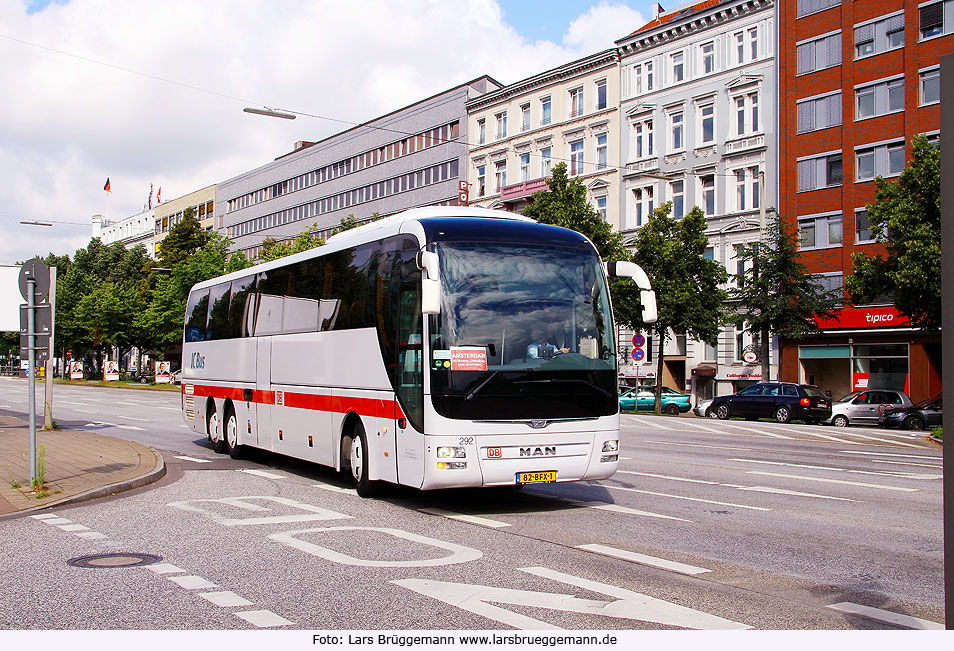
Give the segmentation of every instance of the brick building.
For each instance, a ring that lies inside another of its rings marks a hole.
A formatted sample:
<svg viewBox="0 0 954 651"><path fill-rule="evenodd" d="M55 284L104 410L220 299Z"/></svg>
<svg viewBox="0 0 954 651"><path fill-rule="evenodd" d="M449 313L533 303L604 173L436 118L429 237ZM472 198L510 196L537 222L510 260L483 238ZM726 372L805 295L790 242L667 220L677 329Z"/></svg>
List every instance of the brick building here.
<svg viewBox="0 0 954 651"><path fill-rule="evenodd" d="M954 51L954 0L919 2L912 0L799 0L778 4L779 130L779 214L797 223L804 260L812 273L822 274L828 287L841 287L852 268L852 252L861 251L873 256L885 250L871 235L865 206L873 200L876 176L890 178L899 176L911 151L910 140L919 133L936 138L940 129L939 56ZM913 329L887 298L875 305L847 306L838 320L822 323L823 335L800 341L781 342L781 379L816 384L838 398L856 388L904 388L916 401L940 392L940 340Z"/></svg>

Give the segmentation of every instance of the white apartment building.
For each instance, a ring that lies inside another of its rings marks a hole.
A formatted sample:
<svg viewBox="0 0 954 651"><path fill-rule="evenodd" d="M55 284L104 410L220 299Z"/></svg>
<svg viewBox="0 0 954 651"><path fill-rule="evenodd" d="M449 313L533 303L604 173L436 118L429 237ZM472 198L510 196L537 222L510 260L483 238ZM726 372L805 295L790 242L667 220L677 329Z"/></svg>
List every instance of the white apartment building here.
<svg viewBox="0 0 954 651"><path fill-rule="evenodd" d="M468 176L470 204L478 206L521 212L534 192L548 189L545 182L555 164L565 161L570 177L579 177L587 188L590 203L616 229L619 225L618 203L619 189L619 81L617 49L613 48L569 63L480 96L467 102L470 147Z"/></svg>
<svg viewBox="0 0 954 651"><path fill-rule="evenodd" d="M151 258L155 258L153 242L155 218L155 208L148 208L142 212L116 221L110 221L101 215L93 215L92 220L92 237L101 239L103 243L108 245L119 241L127 249L131 249L139 244L143 244Z"/></svg>
<svg viewBox="0 0 954 651"><path fill-rule="evenodd" d="M709 256L725 265L734 287L733 275L743 270L735 254L741 246L759 239L761 209L777 205L777 88L775 64L776 26L773 0L707 0L659 14L642 28L617 41L620 58L621 113L620 148L622 166L619 202L620 230L630 240L656 207L671 200L676 218L699 205L708 218ZM676 334L667 344L662 384L678 390L692 392L696 401L726 394L761 379L761 362L743 363L743 354L752 350L752 337L741 322L724 328L715 347ZM640 366L630 359L624 375L655 384L656 352L650 344ZM772 364L777 364L777 341L772 337ZM633 333L622 333L621 344L628 344Z"/></svg>

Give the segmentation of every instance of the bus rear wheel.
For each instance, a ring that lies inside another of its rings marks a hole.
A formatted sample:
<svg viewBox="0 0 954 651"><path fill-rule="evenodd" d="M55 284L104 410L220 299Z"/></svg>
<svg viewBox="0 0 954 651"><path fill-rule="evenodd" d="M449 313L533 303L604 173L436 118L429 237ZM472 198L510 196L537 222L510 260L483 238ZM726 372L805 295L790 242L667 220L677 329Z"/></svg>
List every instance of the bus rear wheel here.
<svg viewBox="0 0 954 651"><path fill-rule="evenodd" d="M229 405L226 410L224 440L226 449L230 457L237 460L242 458L244 454L244 446L238 444L238 424L236 415L233 407Z"/></svg>
<svg viewBox="0 0 954 651"><path fill-rule="evenodd" d="M226 452L226 446L217 409L213 402L209 407L206 421L207 423L207 432L209 440L215 453L221 454Z"/></svg>
<svg viewBox="0 0 954 651"><path fill-rule="evenodd" d="M355 428L354 436L351 443L350 462L352 475L356 483L356 488L358 495L364 498L375 497L379 492L379 482L369 480L367 435L362 424L358 423Z"/></svg>

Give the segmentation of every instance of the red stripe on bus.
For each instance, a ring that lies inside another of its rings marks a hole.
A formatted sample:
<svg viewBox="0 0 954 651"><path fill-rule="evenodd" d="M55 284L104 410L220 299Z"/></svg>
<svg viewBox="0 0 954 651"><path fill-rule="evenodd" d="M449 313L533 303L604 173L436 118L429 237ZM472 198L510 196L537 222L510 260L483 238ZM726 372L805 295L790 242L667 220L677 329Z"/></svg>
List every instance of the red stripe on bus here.
<svg viewBox="0 0 954 651"><path fill-rule="evenodd" d="M363 416L385 418L403 418L404 415L398 403L393 400L312 394L284 391L283 396L283 406L293 408L340 413L355 412ZM276 405L277 391L252 390L252 400L246 400L245 390L240 388L202 385L194 385L194 396L201 397L210 396L214 398L250 402L259 404Z"/></svg>

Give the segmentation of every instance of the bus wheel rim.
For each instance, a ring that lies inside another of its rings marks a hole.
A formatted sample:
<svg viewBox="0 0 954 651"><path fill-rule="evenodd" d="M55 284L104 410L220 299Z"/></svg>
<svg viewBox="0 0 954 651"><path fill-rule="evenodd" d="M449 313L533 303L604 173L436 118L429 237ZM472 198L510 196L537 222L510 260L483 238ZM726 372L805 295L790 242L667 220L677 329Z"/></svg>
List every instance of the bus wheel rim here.
<svg viewBox="0 0 954 651"><path fill-rule="evenodd" d="M363 463L361 445L361 440L357 436L352 442L350 455L352 474L356 480L360 480L362 475Z"/></svg>

